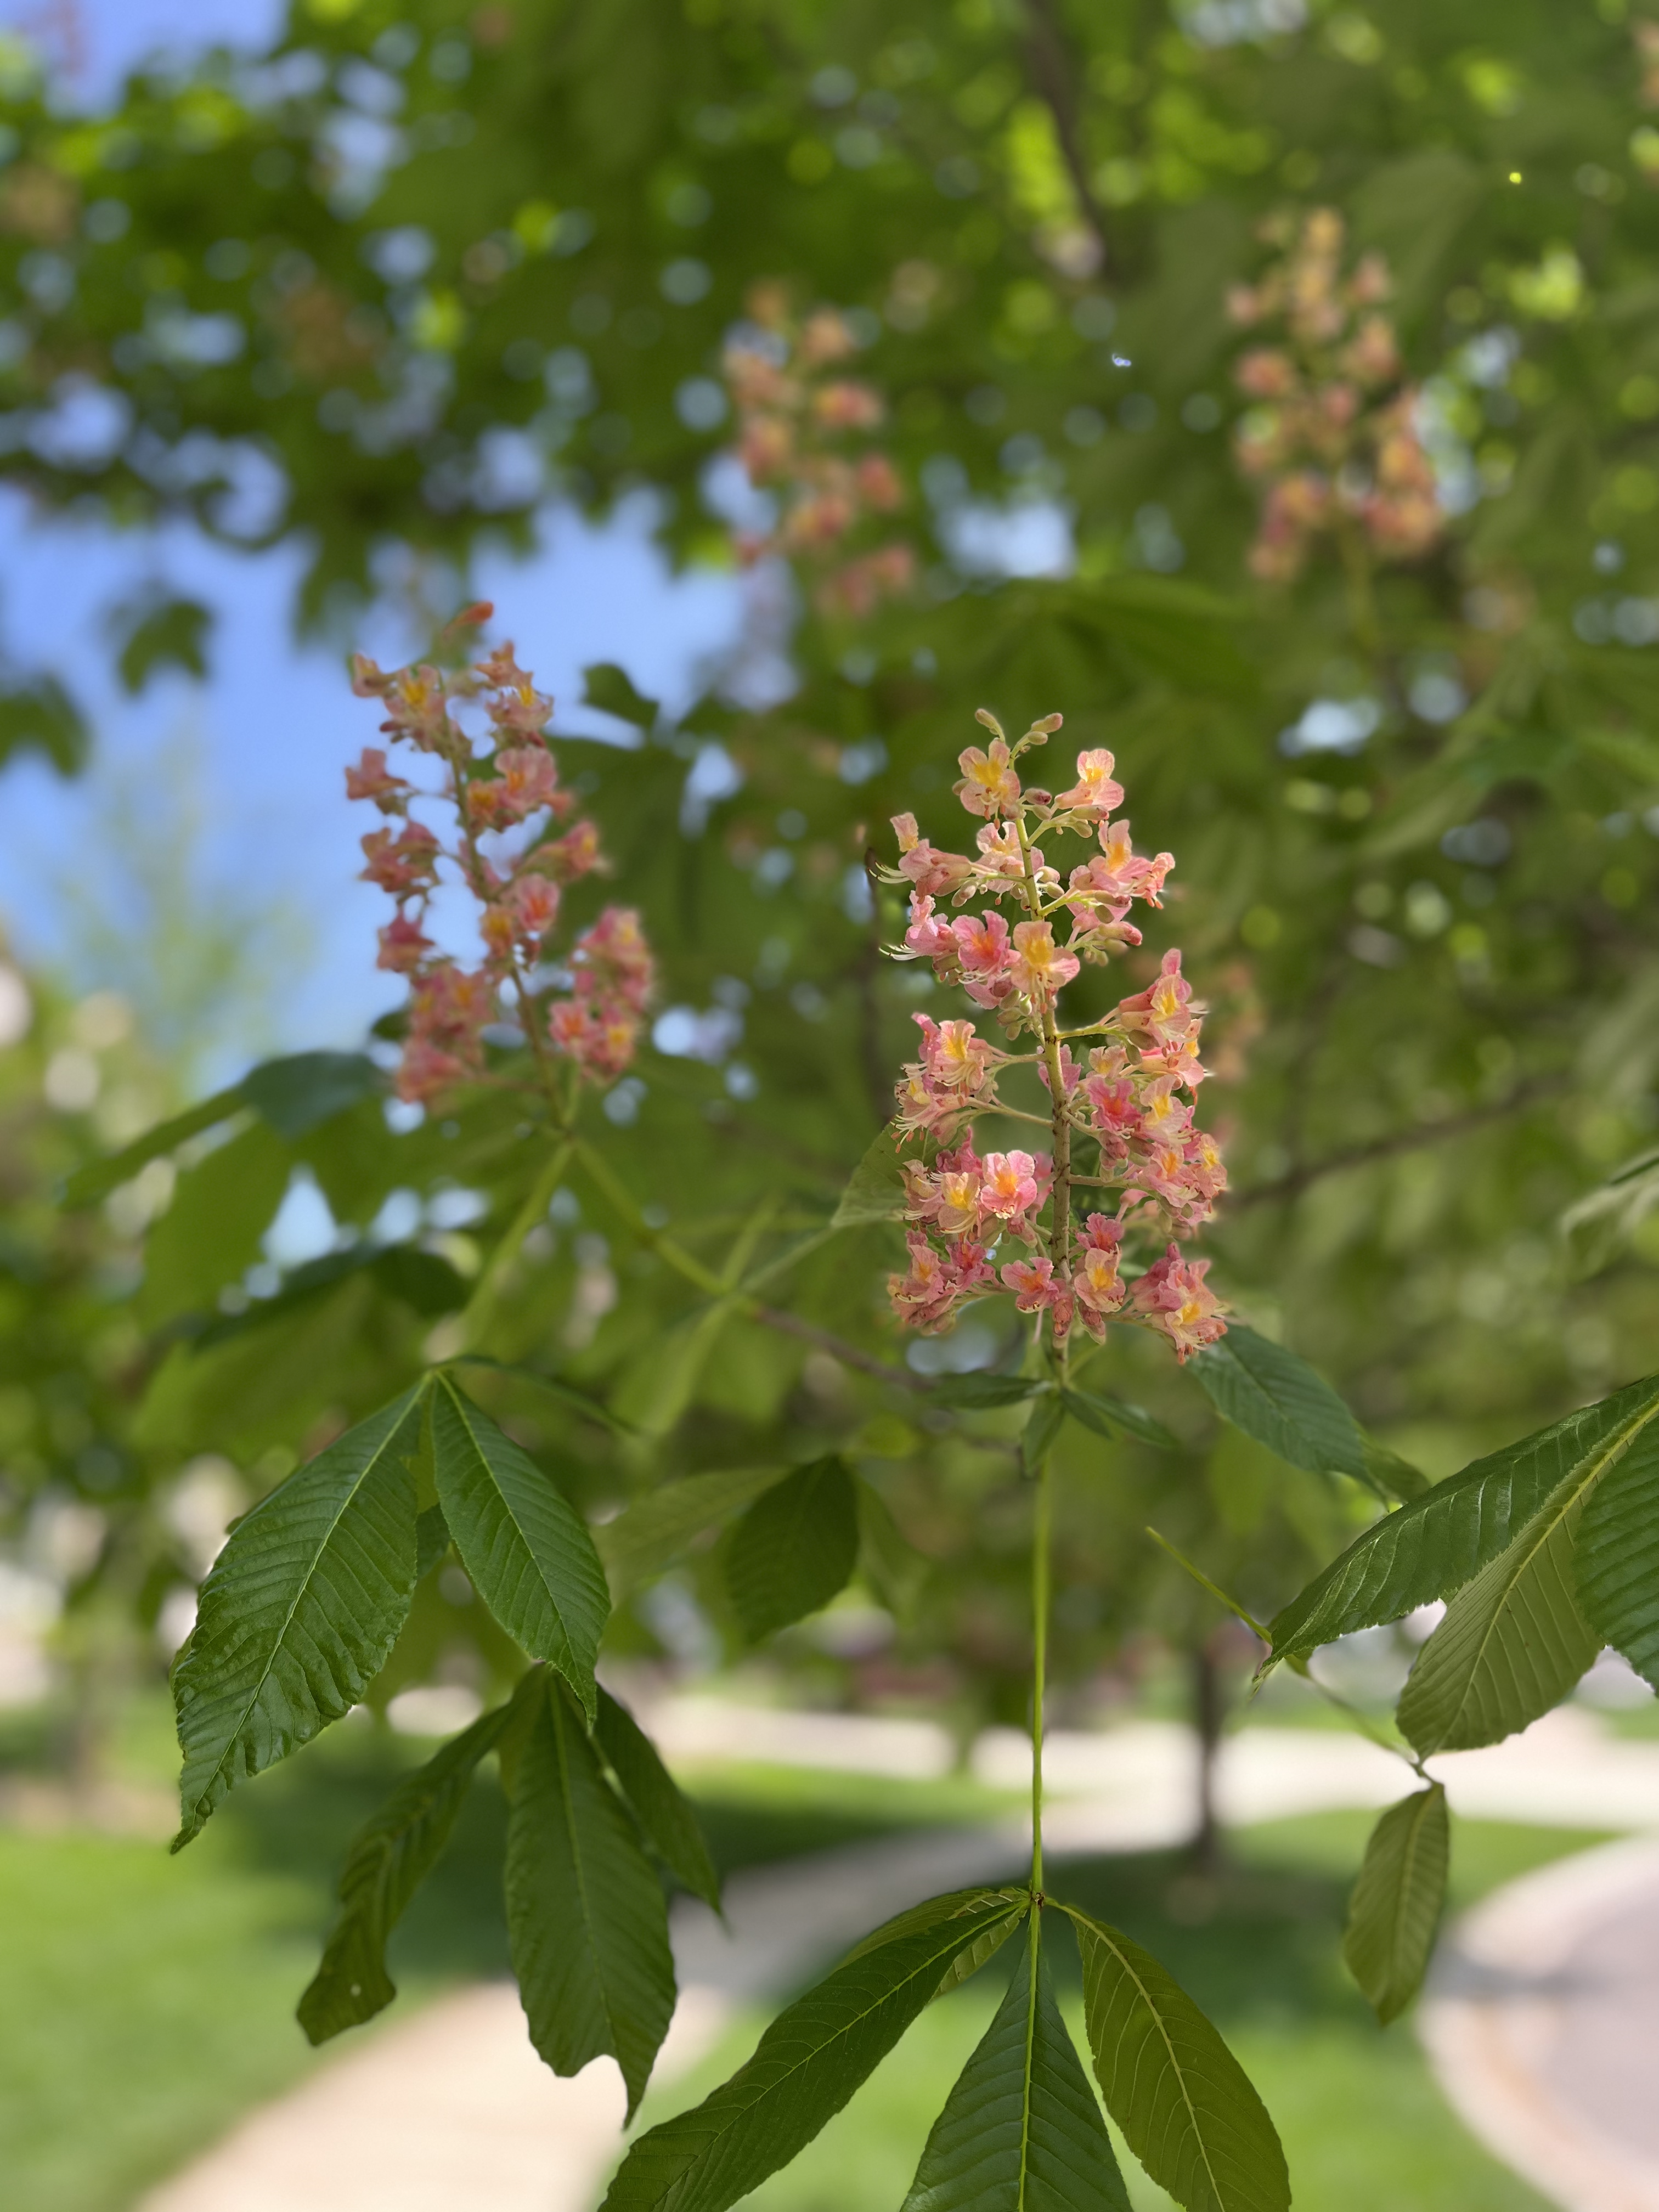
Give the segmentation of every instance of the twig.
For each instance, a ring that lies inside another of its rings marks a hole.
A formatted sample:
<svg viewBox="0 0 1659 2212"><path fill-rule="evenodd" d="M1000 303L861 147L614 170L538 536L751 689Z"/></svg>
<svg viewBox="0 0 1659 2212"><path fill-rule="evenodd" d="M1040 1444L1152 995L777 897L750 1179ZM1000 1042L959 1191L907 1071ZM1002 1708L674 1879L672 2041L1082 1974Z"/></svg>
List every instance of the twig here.
<svg viewBox="0 0 1659 2212"><path fill-rule="evenodd" d="M790 1313L757 1303L747 1303L738 1309L757 1322L814 1346L841 1363L890 1383L916 1392L926 1393L930 1388L929 1379L883 1361L836 1335Z"/></svg>
<svg viewBox="0 0 1659 2212"><path fill-rule="evenodd" d="M1082 146L1075 88L1079 72L1076 59L1069 50L1055 0L1027 0L1029 33L1025 43L1029 70L1036 91L1052 115L1058 143L1084 219L1100 248L1102 270L1110 267L1112 258L1103 211L1093 189Z"/></svg>

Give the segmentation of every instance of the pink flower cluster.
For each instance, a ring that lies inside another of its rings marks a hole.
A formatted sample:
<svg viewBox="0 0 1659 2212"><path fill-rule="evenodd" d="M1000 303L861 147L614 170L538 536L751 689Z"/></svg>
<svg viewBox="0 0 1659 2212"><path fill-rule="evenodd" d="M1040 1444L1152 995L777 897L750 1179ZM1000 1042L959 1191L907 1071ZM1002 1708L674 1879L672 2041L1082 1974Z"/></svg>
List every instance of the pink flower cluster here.
<svg viewBox="0 0 1659 2212"><path fill-rule="evenodd" d="M1234 445L1242 468L1265 486L1261 522L1249 559L1254 573L1269 581L1291 581L1301 572L1316 540L1356 530L1379 560L1417 559L1436 543L1446 525L1432 471L1417 428L1417 393L1401 381L1402 368L1393 324L1377 307L1392 289L1386 263L1375 252L1364 256L1346 279L1341 273L1345 224L1335 210L1318 208L1300 221L1279 216L1263 227L1263 235L1282 252L1256 287L1235 287L1227 298L1230 315L1243 328L1282 320L1288 343L1253 348L1242 356L1234 371L1240 390L1255 403L1240 422Z"/></svg>
<svg viewBox="0 0 1659 2212"><path fill-rule="evenodd" d="M916 573L914 550L902 540L877 544L847 556L846 543L866 520L891 514L904 503L904 488L889 456L875 447L848 454L846 440L874 431L884 418L884 401L871 386L835 372L858 348L848 320L833 309L817 308L797 325L784 288L770 283L754 287L747 304L756 335L734 341L725 355L724 370L738 420L737 452L752 485L778 492L781 513L769 533L739 537L738 552L746 564L772 555L805 561L821 570L816 596L823 612L854 619L865 618L884 600L908 591Z"/></svg>
<svg viewBox="0 0 1659 2212"><path fill-rule="evenodd" d="M544 731L553 708L505 645L459 670L421 664L387 674L362 655L353 659L353 690L383 702L382 732L441 764L435 791L391 771L385 750L369 747L345 775L348 798L373 804L387 821L363 837L364 876L398 902L394 917L380 930L380 966L410 978L409 1024L396 1087L404 1099L422 1102L483 1073L483 1030L505 1018L540 1035L593 1079L613 1080L631 1060L653 983L653 963L634 911L608 906L568 954L568 992L547 1006L535 975L560 918L564 888L604 866L595 825L574 815L576 797L562 786ZM473 896L484 957L476 969L465 966L427 933L430 904L443 866ZM449 845L410 811L413 803L435 799L446 804L454 822ZM450 629L459 635L477 628L493 611L484 604L467 609ZM469 708L484 726L480 736L462 726Z"/></svg>
<svg viewBox="0 0 1659 2212"><path fill-rule="evenodd" d="M1043 719L1012 747L988 714L993 742L963 752L957 796L981 823L974 855L938 848L921 836L913 816L896 817L899 862L881 873L909 893L909 925L894 957L930 960L936 975L996 1016L1006 1042L994 1045L969 1020L914 1016L922 1036L919 1058L902 1070L894 1125L901 1142L921 1139L925 1155L903 1165L909 1267L888 1285L899 1319L929 1334L951 1328L963 1303L1000 1287L1013 1293L1019 1310L1048 1316L1057 1343L1077 1324L1098 1340L1113 1316L1164 1334L1182 1360L1226 1326L1201 1262L1185 1262L1173 1243L1137 1273L1125 1238L1185 1237L1211 1218L1227 1178L1217 1142L1194 1124L1194 1100L1206 1073L1198 1055L1204 1006L1194 1000L1176 949L1165 953L1154 978L1097 1022L1064 1032L1058 1027L1057 999L1085 961L1102 962L1141 943L1127 916L1135 900L1157 908L1173 857L1136 855L1127 823L1112 818L1124 795L1108 750L1079 755L1074 783L1057 794L1023 785L1016 762L1060 726L1058 714ZM999 1084L1018 1066L1033 1069L1054 1141L1050 1151L977 1151L972 1133L976 1119L1034 1115L1004 1101ZM1091 837L1099 852L1063 876L1036 841L1066 835ZM1116 1192L1115 1210L1071 1219L1072 1197L1079 1188ZM939 905L989 904L978 913L945 917ZM1011 899L1022 915L1011 927L998 907ZM1009 1048L1024 1035L1037 1048L1023 1054ZM1071 1045L1093 1039L1081 1064ZM1006 1258L1005 1238L1026 1249Z"/></svg>

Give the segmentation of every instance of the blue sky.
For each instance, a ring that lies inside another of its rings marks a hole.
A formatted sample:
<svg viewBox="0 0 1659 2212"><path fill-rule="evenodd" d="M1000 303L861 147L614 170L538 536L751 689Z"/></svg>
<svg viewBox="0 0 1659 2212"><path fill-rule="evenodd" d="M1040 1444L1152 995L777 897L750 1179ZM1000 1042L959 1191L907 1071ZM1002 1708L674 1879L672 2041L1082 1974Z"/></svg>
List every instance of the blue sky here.
<svg viewBox="0 0 1659 2212"><path fill-rule="evenodd" d="M289 617L298 558L283 550L247 559L216 550L185 527L118 534L84 522L33 520L22 501L0 492L0 640L18 662L58 669L92 712L96 739L91 774L67 783L33 760L13 766L0 781L0 920L26 960L63 963L85 945L76 915L114 897L118 869L112 813L119 796L140 793L155 836L198 813L204 830L192 859L195 896L230 919L283 910L300 918L304 955L262 1010L273 1042L284 1048L350 1042L398 994L372 964L381 896L356 880L362 824L343 798L343 767L375 732L372 704L351 697L338 650L296 643ZM534 558L485 562L475 581L562 710L574 704L583 664L617 659L646 692L684 702L694 694L698 667L736 641L743 615L736 580L709 574L672 579L650 542L650 512L641 502L597 530L568 512L548 512ZM160 44L267 32L280 10L258 0L82 0L85 96L96 100L141 55ZM113 683L104 621L111 604L161 581L211 604L219 617L211 678L204 686L167 675L132 702ZM362 643L390 662L415 643L385 622ZM40 10L10 3L0 21L40 21Z"/></svg>

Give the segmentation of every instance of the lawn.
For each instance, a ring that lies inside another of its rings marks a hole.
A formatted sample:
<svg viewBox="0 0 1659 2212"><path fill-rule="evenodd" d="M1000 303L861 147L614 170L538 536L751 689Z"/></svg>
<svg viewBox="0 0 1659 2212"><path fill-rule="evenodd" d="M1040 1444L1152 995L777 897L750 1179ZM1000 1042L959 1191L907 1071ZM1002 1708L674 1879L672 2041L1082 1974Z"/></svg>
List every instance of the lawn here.
<svg viewBox="0 0 1659 2212"><path fill-rule="evenodd" d="M0 1831L0 2160L9 2202L33 2212L126 2212L143 2190L317 2063L293 2021L293 2003L312 1970L343 1840L420 1747L363 1729L345 1729L227 1803L201 1838L177 1859L150 1840ZM1380 2035L1344 1977L1336 1954L1344 1899L1365 1830L1363 1816L1334 1814L1249 1831L1234 1840L1235 1870L1213 1888L1197 1884L1169 1854L1071 1864L1055 1887L1147 1942L1220 2020L1281 2125L1303 2212L1534 2212L1539 2201L1469 2141L1443 2105L1407 2025ZM932 2009L795 2172L778 2177L752 2200L757 2212L843 2212L900 2203L929 2124L995 2001L993 1976ZM985 1817L1004 1802L964 1781L912 1784L838 1775L732 1768L699 1772L695 1785L717 1856L727 1868L850 1843L920 1823ZM393 1970L409 2004L461 1978L505 1972L507 1954L499 1900L500 1799L488 1781L473 1793L444 1861L394 1940ZM1458 1903L1589 1838L1489 1825L1461 1824L1454 1847ZM739 2059L761 2022L736 2030L696 2079L650 2102L652 2117L684 2102ZM1076 1973L1061 1942L1062 1980L1075 2019ZM150 1771L148 1723L128 1757ZM1137 2183L1136 2212L1164 2201Z"/></svg>

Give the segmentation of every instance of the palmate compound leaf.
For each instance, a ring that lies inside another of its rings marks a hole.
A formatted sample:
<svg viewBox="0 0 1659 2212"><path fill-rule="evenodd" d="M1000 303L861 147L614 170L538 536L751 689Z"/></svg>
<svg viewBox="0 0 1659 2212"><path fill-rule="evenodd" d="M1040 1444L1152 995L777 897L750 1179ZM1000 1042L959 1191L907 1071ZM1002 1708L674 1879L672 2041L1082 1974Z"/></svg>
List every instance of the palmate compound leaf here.
<svg viewBox="0 0 1659 2212"><path fill-rule="evenodd" d="M1649 1377L1477 1462L1372 1525L1278 1614L1272 1624L1272 1662L1304 1656L1342 1634L1395 1619L1457 1590L1499 1555L1556 1490L1571 1478L1592 1487L1659 1413L1659 1377Z"/></svg>
<svg viewBox="0 0 1659 2212"><path fill-rule="evenodd" d="M605 1576L589 1532L549 1477L459 1387L450 1375L441 1371L434 1377L430 1400L431 1441L438 1496L453 1541L470 1579L497 1621L532 1657L546 1661L568 1682L591 1719L598 1710L593 1668L611 1603Z"/></svg>
<svg viewBox="0 0 1659 2212"><path fill-rule="evenodd" d="M747 1510L732 1533L726 1562L726 1589L744 1633L754 1642L821 1608L844 1587L856 1562L859 1538L857 1498L852 1477L840 1458L831 1455L797 1469L766 1492Z"/></svg>
<svg viewBox="0 0 1659 2212"><path fill-rule="evenodd" d="M385 1949L389 1934L443 1848L480 1759L495 1746L513 1710L505 1704L485 1714L403 1782L354 1838L337 1884L341 1915L327 1941L318 1972L300 2000L296 2017L313 2046L373 2016L394 1999L397 1990L386 1969Z"/></svg>
<svg viewBox="0 0 1659 2212"><path fill-rule="evenodd" d="M625 2082L631 2121L674 2010L676 1989L663 1888L640 1845L630 1817L606 1778L574 1699L550 1671L537 1669L501 1742L502 1778L508 1802L506 1895L511 1952L532 2044L556 2074L571 2076L598 2055L615 2057Z"/></svg>
<svg viewBox="0 0 1659 2212"><path fill-rule="evenodd" d="M750 2060L697 2106L650 2130L632 2146L604 2202L602 2212L724 2212L797 2155L843 2106L941 1987L955 1962L999 1923L1013 1923L1028 1907L1024 1893L969 1890L930 1900L879 1929L823 1980L775 2018Z"/></svg>
<svg viewBox="0 0 1659 2212"><path fill-rule="evenodd" d="M1285 2212L1290 2202L1289 2176L1277 2133L1260 2099L1216 2029L1156 1960L1119 1932L1070 1907L1063 1907L1074 1924L1082 1958L1086 2027L1095 2069L1109 2112L1149 2175L1188 2212Z"/></svg>
<svg viewBox="0 0 1659 2212"><path fill-rule="evenodd" d="M653 1491L595 1532L597 1546L611 1586L617 1599L676 1560L697 1538L751 1502L792 1472L787 1467L776 1465L708 1471L678 1478Z"/></svg>
<svg viewBox="0 0 1659 2212"><path fill-rule="evenodd" d="M1443 1618L1419 1653L1397 1706L1397 1724L1420 1754L1487 1746L1528 1726L1569 1692L1595 1660L1600 1640L1585 1622L1577 1607L1573 1573L1574 1535L1586 1482L1571 1477L1552 1495L1514 1540L1451 1598Z"/></svg>
<svg viewBox="0 0 1659 2212"><path fill-rule="evenodd" d="M696 1816L650 1741L625 1707L600 1687L595 1738L646 1838L678 1882L718 1911L720 1906L720 1881Z"/></svg>
<svg viewBox="0 0 1659 2212"><path fill-rule="evenodd" d="M1659 1690L1659 1423L1635 1440L1627 1453L1608 1472L1586 1502L1577 1531L1573 1563L1581 1610L1598 1637L1616 1647L1650 1684Z"/></svg>
<svg viewBox="0 0 1659 2212"><path fill-rule="evenodd" d="M1002 2003L934 2123L902 2212L1129 2212L1129 2203L1095 2094L1077 2057L1056 2005L1035 1922L1029 1919L1027 1942Z"/></svg>
<svg viewBox="0 0 1659 2212"><path fill-rule="evenodd" d="M235 1527L203 1586L197 1622L173 1674L173 1693L182 1752L181 1825L174 1850L195 1837L230 1788L277 1762L352 1709L384 1663L408 1613L416 1568L416 1489L410 1463L420 1439L420 1392L410 1391L343 1436L263 1498Z"/></svg>
<svg viewBox="0 0 1659 2212"><path fill-rule="evenodd" d="M1361 1431L1345 1402L1308 1362L1243 1324L1234 1322L1219 1341L1201 1350L1188 1364L1221 1415L1290 1463L1316 1473L1340 1472L1370 1486Z"/></svg>
<svg viewBox="0 0 1659 2212"><path fill-rule="evenodd" d="M1437 1782L1385 1810L1372 1832L1352 1896L1343 1944L1343 1956L1356 1982L1384 2026L1395 2018L1415 1996L1425 1972L1444 1896L1449 1855L1449 1831L1444 1789Z"/></svg>

